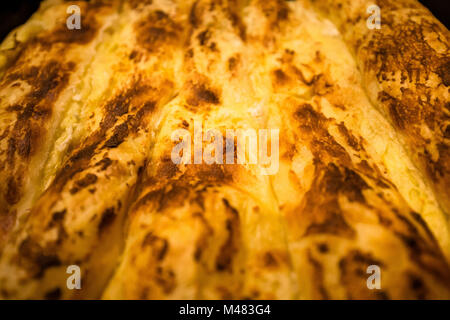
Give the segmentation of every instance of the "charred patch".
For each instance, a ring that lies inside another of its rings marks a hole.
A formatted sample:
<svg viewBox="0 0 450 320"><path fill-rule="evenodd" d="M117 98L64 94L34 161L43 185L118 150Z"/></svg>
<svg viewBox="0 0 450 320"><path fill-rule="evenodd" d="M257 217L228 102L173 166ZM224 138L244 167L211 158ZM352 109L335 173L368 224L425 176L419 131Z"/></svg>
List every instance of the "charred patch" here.
<svg viewBox="0 0 450 320"><path fill-rule="evenodd" d="M49 291L45 293L45 299L48 300L59 300L61 297L62 293L60 288L56 288L54 289Z"/></svg>
<svg viewBox="0 0 450 320"><path fill-rule="evenodd" d="M113 223L116 217L115 211L114 208L107 208L103 213L100 221L98 227L98 229L100 233Z"/></svg>
<svg viewBox="0 0 450 320"><path fill-rule="evenodd" d="M338 129L339 131L345 138L350 147L351 147L356 151L360 151L361 149L361 147L357 139L347 128L343 122L342 121L339 125L338 123Z"/></svg>
<svg viewBox="0 0 450 320"><path fill-rule="evenodd" d="M52 113L52 107L61 91L67 86L71 72L74 68L75 64L71 62L63 64L51 59L48 63L41 67L33 66L27 69L10 74L6 76L10 79L19 79L27 82L32 88L31 92L26 95L21 103L9 107L17 112L17 120L12 129L10 137L8 140L8 159L9 163L13 164L15 154L23 158L29 158L39 147L41 137L46 131L46 124Z"/></svg>
<svg viewBox="0 0 450 320"><path fill-rule="evenodd" d="M195 28L196 28L199 26L200 22L199 18L196 11L197 11L197 9L198 1L195 1L192 6L190 10L189 17L189 21L191 25Z"/></svg>
<svg viewBox="0 0 450 320"><path fill-rule="evenodd" d="M328 294L324 285L324 272L322 264L318 260L313 257L310 251L308 251L308 260L311 264L313 267L313 280L314 286L316 293L320 298L321 299L329 299L329 294Z"/></svg>
<svg viewBox="0 0 450 320"><path fill-rule="evenodd" d="M144 103L142 107L140 107L137 113L133 115L129 115L126 120L126 122L128 126L130 132L137 133L140 129L141 128L145 126L145 121L146 117L154 111L156 106L156 102L152 101L148 101Z"/></svg>
<svg viewBox="0 0 450 320"><path fill-rule="evenodd" d="M235 72L237 68L240 61L240 55L238 54L234 56L233 56L228 59L228 70L231 72Z"/></svg>
<svg viewBox="0 0 450 320"><path fill-rule="evenodd" d="M262 257L262 263L265 268L273 268L273 269L277 268L286 264L288 260L287 254L285 252L277 250L273 250L271 251L265 252Z"/></svg>
<svg viewBox="0 0 450 320"><path fill-rule="evenodd" d="M283 0L274 0L270 1L262 0L258 3L261 7L263 13L269 21L269 28L273 29L274 28L279 28L283 22L288 20L290 11L285 1Z"/></svg>
<svg viewBox="0 0 450 320"><path fill-rule="evenodd" d="M125 139L128 135L129 132L127 123L122 123L114 128L114 131L112 137L106 141L103 147L106 148L115 148L119 146Z"/></svg>
<svg viewBox="0 0 450 320"><path fill-rule="evenodd" d="M310 132L315 131L323 130L327 123L328 123L328 119L322 114L315 111L311 104L304 104L294 113L294 117L300 122L300 126L302 130Z"/></svg>
<svg viewBox="0 0 450 320"><path fill-rule="evenodd" d="M110 158L106 157L107 158L104 158L95 164L95 165L100 167L100 171L104 171L112 164L112 160Z"/></svg>
<svg viewBox="0 0 450 320"><path fill-rule="evenodd" d="M310 190L306 193L301 205L300 219L306 223L304 236L319 234L330 234L346 238L353 238L357 232L349 225L345 219L341 208L338 201L339 194L343 194L351 201L355 201L364 203L364 198L362 194L362 190L368 187L362 179L355 173L348 169L343 169L342 173L337 166L331 163L326 166L318 165L316 172L316 178Z"/></svg>
<svg viewBox="0 0 450 320"><path fill-rule="evenodd" d="M175 274L172 270L163 268L159 266L156 268L155 281L155 282L162 288L164 293L168 294L174 290L176 286L176 281Z"/></svg>
<svg viewBox="0 0 450 320"><path fill-rule="evenodd" d="M67 212L67 210L65 209L63 210L54 212L50 221L48 227L51 228L58 225L58 224L62 223Z"/></svg>
<svg viewBox="0 0 450 320"><path fill-rule="evenodd" d="M158 166L158 176L167 179L174 177L178 170L178 166L175 164L169 159L160 159L162 160Z"/></svg>
<svg viewBox="0 0 450 320"><path fill-rule="evenodd" d="M146 115L154 109L155 102L141 102L146 93L153 91L149 87L135 83L128 88L118 93L111 99L105 103L104 116L100 123L100 127L86 139L78 150L74 151L72 155L64 166L58 173L54 182L53 187L60 191L66 183L76 174L86 169L89 165L90 161L97 151L100 145L112 147L118 146L125 137L125 126L132 128L126 130L135 132L143 122ZM108 132L117 122L119 118L130 112L135 112L135 115L129 115L125 120L124 124L116 127L111 137L107 141ZM102 160L102 165L107 167L111 164L109 160Z"/></svg>
<svg viewBox="0 0 450 320"><path fill-rule="evenodd" d="M282 86L287 85L285 84L289 83L290 79L288 75L286 75L282 69L277 69L272 72L273 77L273 82L275 85Z"/></svg>
<svg viewBox="0 0 450 320"><path fill-rule="evenodd" d="M227 217L225 224L226 229L228 233L228 236L225 242L224 242L216 259L216 269L219 271L225 271L232 272L232 263L234 254L238 252L238 248L240 235L240 223L239 214L237 210L233 207L230 204L226 199L223 199L223 203L227 210Z"/></svg>
<svg viewBox="0 0 450 320"><path fill-rule="evenodd" d="M189 193L189 189L186 187L178 185L170 185L162 188L151 191L147 193L136 203L135 208L138 208L143 205L150 205L158 212L162 212L170 208L174 208L179 207L188 200Z"/></svg>
<svg viewBox="0 0 450 320"><path fill-rule="evenodd" d="M237 32L239 36L242 41L246 41L246 26L245 24L238 13L237 13L235 9L230 6L229 5L227 9L227 13L229 20L230 20L233 27Z"/></svg>
<svg viewBox="0 0 450 320"><path fill-rule="evenodd" d="M303 104L294 112L293 117L296 121L299 127L301 136L307 143L316 160L324 163L331 162L338 162L340 165L351 166L351 158L345 149L329 134L328 129L329 119L325 117L322 113L318 112L309 104Z"/></svg>
<svg viewBox="0 0 450 320"><path fill-rule="evenodd" d="M88 173L85 177L81 179L74 182L74 186L70 191L71 194L74 194L88 186L97 182L98 178L95 174Z"/></svg>
<svg viewBox="0 0 450 320"><path fill-rule="evenodd" d="M317 246L318 251L323 254L327 253L329 252L329 248L327 243L319 243Z"/></svg>
<svg viewBox="0 0 450 320"><path fill-rule="evenodd" d="M142 243L142 248L149 246L152 248L152 251L157 261L162 261L164 258L169 248L169 244L167 240L163 238L157 236L151 232L149 232L145 237Z"/></svg>
<svg viewBox="0 0 450 320"><path fill-rule="evenodd" d="M184 29L169 17L169 15L159 9L150 13L146 18L139 21L134 25L137 41L143 48L150 52L154 52L158 51L162 48L175 44L179 41L180 37L179 31Z"/></svg>
<svg viewBox="0 0 450 320"><path fill-rule="evenodd" d="M56 191L60 192L64 186L67 181L68 181L76 174L83 171L88 165L89 161L93 156L97 147L101 141L96 134L90 139L94 141L89 143L88 143L80 149L74 152L74 153L69 160L63 167L56 176L54 182L52 186Z"/></svg>
<svg viewBox="0 0 450 320"><path fill-rule="evenodd" d="M48 268L57 266L61 265L60 259L52 250L45 248L41 247L37 242L28 237L20 244L19 248L20 260L20 264L29 271L34 278L41 278L45 272Z"/></svg>
<svg viewBox="0 0 450 320"><path fill-rule="evenodd" d="M355 232L347 223L340 213L332 213L328 210L327 217L324 221L320 222L315 222L309 225L304 235L307 236L318 234L328 234L346 237L353 238L355 234Z"/></svg>
<svg viewBox="0 0 450 320"><path fill-rule="evenodd" d="M21 195L21 190L20 192L21 187L21 183L14 178L15 177L11 177L8 179L7 186L7 191L5 195L5 198L8 203L8 204L13 205L17 203L20 199Z"/></svg>
<svg viewBox="0 0 450 320"><path fill-rule="evenodd" d="M0 214L0 240L1 242L6 239L7 234L11 231L15 224L17 215L17 211L15 210L10 210L7 214L1 213Z"/></svg>
<svg viewBox="0 0 450 320"><path fill-rule="evenodd" d="M428 290L422 278L419 276L413 273L409 273L408 276L409 286L412 291L416 296L416 298L421 300L426 299L427 294Z"/></svg>
<svg viewBox="0 0 450 320"><path fill-rule="evenodd" d="M448 61L444 63L438 68L437 72L441 79L442 79L442 83L446 86L450 86L450 58Z"/></svg>
<svg viewBox="0 0 450 320"><path fill-rule="evenodd" d="M392 121L397 128L403 130L405 129L408 122L408 107L404 105L398 100L383 91L379 95L379 99L387 105L389 114Z"/></svg>
<svg viewBox="0 0 450 320"><path fill-rule="evenodd" d="M203 46L208 42L211 37L211 34L209 30L207 29L198 34L197 37L198 40L200 45Z"/></svg>
<svg viewBox="0 0 450 320"><path fill-rule="evenodd" d="M210 104L216 105L220 103L220 100L216 91L216 90L209 88L205 83L193 84L189 96L187 99L187 104L194 106L200 106Z"/></svg>
<svg viewBox="0 0 450 320"><path fill-rule="evenodd" d="M139 62L140 61L142 56L137 50L133 50L129 55L128 58L131 60L135 62Z"/></svg>
<svg viewBox="0 0 450 320"><path fill-rule="evenodd" d="M132 9L136 9L140 6L147 6L152 4L153 2L153 0L128 0L127 2L130 6Z"/></svg>
<svg viewBox="0 0 450 320"><path fill-rule="evenodd" d="M416 212L412 211L411 210L411 215L415 221L419 223L419 224L427 234L430 240L436 243L434 236L426 223L423 219L421 215Z"/></svg>
<svg viewBox="0 0 450 320"><path fill-rule="evenodd" d="M201 260L202 254L204 249L206 249L214 232L214 230L205 218L202 212L198 212L193 214L193 217L198 218L201 222L204 227L202 230L201 234L199 236L196 241L196 247L194 253L194 257L195 261L199 262Z"/></svg>

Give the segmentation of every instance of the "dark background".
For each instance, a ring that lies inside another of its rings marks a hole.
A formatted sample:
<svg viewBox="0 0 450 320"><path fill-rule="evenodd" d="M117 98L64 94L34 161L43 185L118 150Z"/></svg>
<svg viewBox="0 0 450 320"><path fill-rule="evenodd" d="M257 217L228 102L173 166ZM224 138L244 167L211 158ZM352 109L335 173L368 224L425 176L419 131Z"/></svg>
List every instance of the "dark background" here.
<svg viewBox="0 0 450 320"><path fill-rule="evenodd" d="M38 9L40 0L17 0L9 1L1 0L0 9L0 41L2 41L7 34L14 28L26 22L31 15ZM430 9L430 10L449 30L450 4L450 0L418 0L423 4Z"/></svg>

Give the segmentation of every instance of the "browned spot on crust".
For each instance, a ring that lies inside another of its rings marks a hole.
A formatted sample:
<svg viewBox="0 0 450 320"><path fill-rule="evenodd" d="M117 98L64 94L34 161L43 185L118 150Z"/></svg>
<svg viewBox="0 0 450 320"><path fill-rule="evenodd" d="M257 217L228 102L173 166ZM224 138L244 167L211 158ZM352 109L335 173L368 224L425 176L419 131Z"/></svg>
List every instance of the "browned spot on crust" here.
<svg viewBox="0 0 450 320"><path fill-rule="evenodd" d="M427 294L428 290L424 282L421 278L420 276L410 272L408 275L410 288L414 293L416 296L416 298L421 300L426 299Z"/></svg>
<svg viewBox="0 0 450 320"><path fill-rule="evenodd" d="M311 150L316 159L320 159L321 162L336 161L341 164L348 166L350 165L351 161L350 157L346 151L329 133L327 128L329 121L322 113L315 111L313 107L309 104L304 104L295 112L293 116L295 120L297 120L302 136L308 143Z"/></svg>
<svg viewBox="0 0 450 320"><path fill-rule="evenodd" d="M65 209L63 210L54 212L48 226L51 228L61 223L62 223L67 212L67 210Z"/></svg>
<svg viewBox="0 0 450 320"><path fill-rule="evenodd" d="M142 56L137 50L133 50L129 55L129 59L135 62L139 62Z"/></svg>
<svg viewBox="0 0 450 320"><path fill-rule="evenodd" d="M50 300L59 300L61 297L62 293L60 288L56 288L54 289L49 291L45 293L45 299Z"/></svg>
<svg viewBox="0 0 450 320"><path fill-rule="evenodd" d="M441 77L442 81L443 84L448 87L449 85L450 87L450 59L449 59L441 65L437 70L438 75Z"/></svg>
<svg viewBox="0 0 450 320"><path fill-rule="evenodd" d="M302 220L306 227L304 236L308 236L316 234L330 234L348 238L353 238L355 234L354 230L346 221L338 201L338 194L344 195L351 201L355 201L365 203L365 199L361 192L368 187L364 180L357 174L351 170L345 168L342 173L335 164L331 163L325 167L321 165L317 168L316 178L310 190L306 193L301 205L301 212L298 218Z"/></svg>
<svg viewBox="0 0 450 320"><path fill-rule="evenodd" d="M163 260L168 250L169 246L168 242L166 239L159 237L155 235L151 232L149 232L145 237L142 243L142 247L150 246L155 257L157 261L159 261Z"/></svg>
<svg viewBox="0 0 450 320"><path fill-rule="evenodd" d="M51 267L55 266L59 266L61 263L57 255L49 248L44 248L40 246L37 242L28 237L20 244L19 249L20 259L19 263L35 278L41 278L44 274L45 270Z"/></svg>
<svg viewBox="0 0 450 320"><path fill-rule="evenodd" d="M16 210L12 210L7 213L5 213L7 214L0 212L0 244L5 239L7 234L11 231L14 226L16 219L17 212Z"/></svg>
<svg viewBox="0 0 450 320"><path fill-rule="evenodd" d="M7 188L7 192L5 196L6 201L11 205L15 204L19 201L21 196L20 185L14 177L10 177L8 180Z"/></svg>
<svg viewBox="0 0 450 320"><path fill-rule="evenodd" d="M113 207L106 209L103 213L100 221L98 227L99 232L102 232L109 226L113 223L116 217L115 211Z"/></svg>
<svg viewBox="0 0 450 320"><path fill-rule="evenodd" d="M338 126L339 132L345 137L348 144L356 151L360 151L361 148L359 143L357 139L347 128L343 122L341 122Z"/></svg>
<svg viewBox="0 0 450 320"><path fill-rule="evenodd" d="M320 299L329 299L329 296L325 288L324 283L324 272L322 264L317 260L313 257L310 251L308 251L308 259L311 264L313 268L313 279L312 283L313 283L317 293L316 293Z"/></svg>
<svg viewBox="0 0 450 320"><path fill-rule="evenodd" d="M162 287L164 294L168 294L174 290L176 286L176 280L174 272L172 270L163 268L159 266L156 268L155 281L160 287Z"/></svg>
<svg viewBox="0 0 450 320"><path fill-rule="evenodd" d="M288 84L290 79L281 69L277 69L273 71L273 78L274 84L282 86Z"/></svg>
<svg viewBox="0 0 450 320"><path fill-rule="evenodd" d="M328 243L319 243L317 246L317 248L319 252L324 254L329 252L329 248L327 244Z"/></svg>
<svg viewBox="0 0 450 320"><path fill-rule="evenodd" d="M157 10L152 12L146 17L136 23L134 27L138 44L150 52L157 52L168 46L176 44L180 39L180 32L183 28L170 18L168 14L160 10Z"/></svg>
<svg viewBox="0 0 450 320"><path fill-rule="evenodd" d="M272 268L274 269L284 265L288 262L288 257L286 253L286 252L278 250L274 250L266 252L265 252L262 257L263 261L263 266L266 268Z"/></svg>
<svg viewBox="0 0 450 320"><path fill-rule="evenodd" d="M352 44L359 44L360 48L354 48L363 67L363 76L374 77L368 81L378 81L380 89L377 96L371 97L380 101L380 106L403 136L409 150L418 166L430 179L440 203L447 211L450 207L449 195L450 185L450 164L448 153L449 145L444 136L446 132L441 128L448 118L445 108L447 102L442 94L449 84L449 69L450 63L448 30L417 3L403 1L402 5L396 6L391 2L383 1L382 5L393 10L387 9L383 23L386 27L383 32L364 32L354 39ZM408 4L415 19L410 19L405 13L403 4ZM443 152L434 150L439 149L439 145L444 145ZM347 28L348 24L343 24L342 28Z"/></svg>
<svg viewBox="0 0 450 320"><path fill-rule="evenodd" d="M282 22L287 21L289 17L290 10L284 0L269 0L271 1L264 0L260 0L258 4L261 8L263 13L266 17L269 23L269 30L276 28L280 28Z"/></svg>
<svg viewBox="0 0 450 320"><path fill-rule="evenodd" d="M205 105L212 104L216 105L220 103L219 97L217 91L217 90L211 88L203 82L192 85L190 89L190 93L187 99L187 103L191 105L196 107Z"/></svg>
<svg viewBox="0 0 450 320"><path fill-rule="evenodd" d="M144 104L138 111L135 115L128 115L126 122L128 125L130 133L131 132L136 133L141 129L139 128L145 127L145 121L146 117L154 111L156 106L156 102L152 101L148 101L144 103Z"/></svg>
<svg viewBox="0 0 450 320"><path fill-rule="evenodd" d="M235 72L238 65L240 61L240 56L241 55L237 54L236 55L229 58L228 61L228 70L233 73Z"/></svg>
<svg viewBox="0 0 450 320"><path fill-rule="evenodd" d="M97 152L102 144L106 147L117 147L130 132L138 132L140 128L144 125L148 115L154 110L156 103L152 101L144 101L148 94L159 94L159 90L140 84L137 79L130 87L120 92L105 104L104 116L100 123L99 129L92 134L84 141L79 149L73 152L73 154L57 175L52 186L59 192L66 182L70 180L73 176L89 167L90 161ZM119 118L125 115L129 113L124 123L115 127L111 138L104 143L107 138L108 132L115 125ZM102 165L102 171L112 164L111 160L105 158L95 165Z"/></svg>
<svg viewBox="0 0 450 320"><path fill-rule="evenodd" d="M135 208L139 208L140 206L145 204L152 203L154 206L157 212L161 212L169 208L180 206L185 201L188 194L188 189L180 186L176 186L160 189L155 190L147 193L135 204Z"/></svg>
<svg viewBox="0 0 450 320"><path fill-rule="evenodd" d="M232 263L234 254L238 251L238 247L240 235L240 223L239 214L237 210L229 204L229 202L225 199L222 200L227 210L226 228L228 232L228 236L225 242L224 242L216 259L216 269L219 271L225 271L232 272Z"/></svg>
<svg viewBox="0 0 450 320"><path fill-rule="evenodd" d="M152 4L153 2L153 0L128 0L127 2L133 10L139 7L140 6L147 6Z"/></svg>
<svg viewBox="0 0 450 320"><path fill-rule="evenodd" d="M127 123L122 123L114 128L113 136L105 142L104 147L109 148L115 148L119 146L125 139L129 133Z"/></svg>
<svg viewBox="0 0 450 320"><path fill-rule="evenodd" d="M96 183L98 178L97 177L95 174L88 173L85 177L79 180L75 181L74 186L70 191L71 194L75 194L76 193L80 190L92 184Z"/></svg>
<svg viewBox="0 0 450 320"><path fill-rule="evenodd" d="M308 236L316 234L331 234L348 237L353 237L355 233L351 228L346 222L340 214L330 214L323 222L319 223L314 223L309 226L304 236Z"/></svg>
<svg viewBox="0 0 450 320"><path fill-rule="evenodd" d="M64 64L51 59L41 66L15 66L14 71L6 74L4 78L8 81L14 81L18 80L26 82L31 87L30 92L14 105L7 107L10 112L16 113L16 121L9 125L2 134L2 139L7 139L6 154L6 159L0 163L0 168L9 173L3 182L6 186L3 190L0 201L3 206L0 211L7 212L9 209L7 205L11 206L19 202L22 195L23 180L27 175L27 164L31 158L41 147L47 131L53 110L54 104L59 95L69 82L70 74L75 67L75 63L69 62Z"/></svg>
<svg viewBox="0 0 450 320"><path fill-rule="evenodd" d="M192 6L190 10L189 17L189 21L191 25L195 28L197 28L200 23L199 18L196 12L197 8L198 1L195 1Z"/></svg>
<svg viewBox="0 0 450 320"><path fill-rule="evenodd" d="M211 35L210 31L207 29L198 34L197 38L201 46L204 46L211 37Z"/></svg>
<svg viewBox="0 0 450 320"><path fill-rule="evenodd" d="M100 167L100 171L104 171L105 170L112 164L112 160L109 158L107 157L103 159L96 163L97 164L95 165Z"/></svg>
<svg viewBox="0 0 450 320"><path fill-rule="evenodd" d="M18 105L12 106L17 113L17 120L14 125L11 136L8 141L8 161L12 164L14 161L14 155L17 153L20 157L27 158L33 154L39 147L40 137L45 133L46 123L50 117L52 112L51 108L58 95L67 85L71 71L75 68L75 63L62 64L54 60L50 60L47 64L40 68L35 66L20 72L9 74L7 77L27 81L33 89L30 93L25 96L22 102Z"/></svg>
<svg viewBox="0 0 450 320"><path fill-rule="evenodd" d="M227 11L228 17L231 22L233 27L236 29L239 36L242 41L246 41L246 26L241 17L237 12L238 9L233 1L230 1L228 4Z"/></svg>
<svg viewBox="0 0 450 320"><path fill-rule="evenodd" d="M203 251L207 246L211 236L214 234L214 229L213 229L205 218L202 212L198 212L192 215L197 218L201 221L201 222L203 226L202 231L196 242L196 247L194 253L194 258L197 262L201 260Z"/></svg>

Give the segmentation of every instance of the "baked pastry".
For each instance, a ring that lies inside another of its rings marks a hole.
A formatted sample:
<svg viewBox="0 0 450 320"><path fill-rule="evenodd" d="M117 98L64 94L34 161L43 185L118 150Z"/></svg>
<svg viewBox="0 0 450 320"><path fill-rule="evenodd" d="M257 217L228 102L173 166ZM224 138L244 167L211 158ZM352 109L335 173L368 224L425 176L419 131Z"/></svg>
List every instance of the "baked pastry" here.
<svg viewBox="0 0 450 320"><path fill-rule="evenodd" d="M1 46L0 115L0 297L4 299L98 299L450 299L450 274L448 142L448 30L415 1L377 1L383 17L380 30L366 28L368 1L213 1L106 1L72 2L47 0L27 23L11 33ZM247 143L226 134L230 130L274 130L279 133L258 141L259 147L267 142L277 169L269 172L267 163L253 162L251 149L237 157L232 151ZM174 162L175 132L187 133L195 141L192 155L183 149L184 162ZM76 4L81 10L81 29L67 29L67 6ZM67 267L75 265L81 269L81 289L67 287ZM373 266L381 272L381 287L371 288L368 282ZM217 161L205 162L206 149ZM196 162L198 144L204 160ZM412 31L398 36L398 30Z"/></svg>

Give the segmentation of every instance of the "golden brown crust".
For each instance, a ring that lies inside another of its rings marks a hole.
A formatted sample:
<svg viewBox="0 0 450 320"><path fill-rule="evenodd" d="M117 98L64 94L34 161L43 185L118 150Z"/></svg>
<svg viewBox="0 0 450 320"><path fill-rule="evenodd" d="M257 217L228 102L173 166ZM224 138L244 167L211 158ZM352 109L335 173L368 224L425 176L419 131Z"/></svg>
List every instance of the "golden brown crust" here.
<svg viewBox="0 0 450 320"><path fill-rule="evenodd" d="M38 23L52 22L47 30L39 31L36 35L26 38L21 42L16 40L15 47L3 50L2 54L9 50L17 51L16 57L6 62L0 85L0 112L2 120L0 146L1 153L0 158L0 227L0 248L16 222L13 217L20 216L29 208L43 189L41 171L57 136L57 127L70 102L70 94L84 69L92 57L92 51L101 36L100 31L109 24L107 20L113 13L114 1L107 4L96 2L88 4L84 2L74 2L82 10L84 26L81 32L68 29L65 24L67 4L56 4L49 7L43 4L35 19L28 23L29 28ZM9 35L20 39L21 28Z"/></svg>
<svg viewBox="0 0 450 320"><path fill-rule="evenodd" d="M429 11L416 1L409 0L397 1L312 1L312 3L335 22L343 34L350 48L354 52L359 67L362 73L369 97L390 120L405 141L410 155L432 186L441 205L448 214L450 210L450 121L449 96L450 58L450 33ZM369 15L366 11L370 4L377 4L381 11L381 29L368 29L365 23Z"/></svg>

